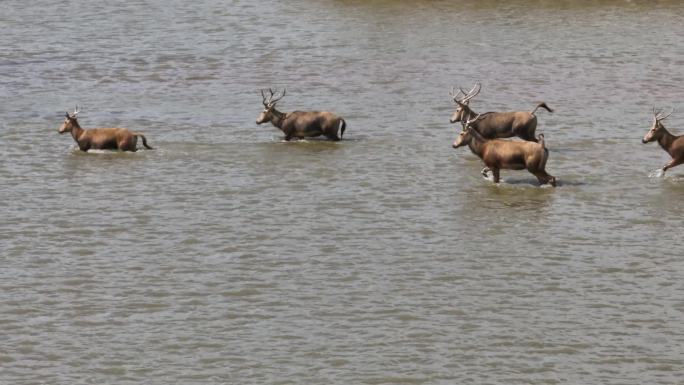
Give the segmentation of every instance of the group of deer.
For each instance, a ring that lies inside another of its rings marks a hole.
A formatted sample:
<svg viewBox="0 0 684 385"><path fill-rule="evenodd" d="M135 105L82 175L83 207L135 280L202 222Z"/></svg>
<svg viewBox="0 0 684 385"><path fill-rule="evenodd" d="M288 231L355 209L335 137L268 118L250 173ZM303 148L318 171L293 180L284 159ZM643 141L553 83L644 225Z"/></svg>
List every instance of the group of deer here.
<svg viewBox="0 0 684 385"><path fill-rule="evenodd" d="M460 88L458 93L453 88L450 94L457 108L450 120L451 123L461 122L463 128L453 145L454 149L467 145L485 164L482 173L486 178L491 171L495 183L500 182L500 169L527 170L537 177L540 184L550 184L556 187L556 178L545 171L548 154L543 134L535 135L537 124L536 111L540 108L553 112L544 102L540 103L530 112L519 111L511 112L490 112L479 114L470 109L470 101L481 92L481 84L477 83L468 93ZM303 111L283 112L276 110L276 103L286 95L285 89L279 96L274 90L268 89L269 95L265 95L265 90L261 90L263 109L255 122L259 124L270 122L284 133L286 142L294 138L302 139L308 137L324 136L335 141L340 141L346 127L346 121L333 113L325 111ZM79 110L77 106L73 113L67 112L65 120L58 130L60 134L69 132L77 143L80 150L85 151L92 149L107 149L125 151L136 151L138 136L142 139L144 148L152 149L143 134L123 128L104 128L82 129L78 121ZM676 136L667 131L661 122L673 113L664 114L653 107L654 123L641 142L658 141L661 147L671 155L672 160L662 168L663 172L684 162L684 135ZM524 140L502 140L516 136Z"/></svg>
<svg viewBox="0 0 684 385"><path fill-rule="evenodd" d="M280 112L276 108L276 103L286 95L285 90L278 96L276 91L269 89L270 96L266 96L263 89L261 92L263 99L264 110L259 114L256 123L261 124L269 121L276 127L283 131L286 141L296 138L314 137L323 135L331 140L339 141L346 130L346 120L330 112L306 111ZM125 128L102 128L82 129L78 121L78 115L80 111L77 106L73 113L66 112L64 121L57 131L61 134L71 133L80 150L85 151L92 149L106 150L137 151L137 137L142 138L144 148L152 149L147 143L146 138L143 134L131 131Z"/></svg>
<svg viewBox="0 0 684 385"><path fill-rule="evenodd" d="M462 130L453 145L454 149L466 145L483 161L486 167L481 172L486 178L491 170L495 184L500 181L500 169L507 169L519 170L526 169L535 176L542 185L548 183L556 187L556 178L546 172L545 168L548 157L548 150L545 146L543 133L535 137L537 123L536 110L541 107L552 113L554 111L544 103L540 103L530 112L517 111L511 112L490 112L479 114L470 108L470 100L478 95L481 90L481 84L477 83L468 93L459 88L458 94L453 88L450 94L456 106L456 110L450 120L451 123L461 122ZM523 141L499 139L518 136Z"/></svg>
<svg viewBox="0 0 684 385"><path fill-rule="evenodd" d="M458 94L453 88L451 93L456 109L451 119L451 123L462 122L462 130L452 147L456 148L466 145L483 161L486 167L481 172L486 177L492 171L494 183L498 183L500 179L500 169L512 169L517 170L526 169L535 176L542 185L548 183L556 187L556 178L546 172L545 168L548 157L548 150L545 146L543 133L535 137L537 122L535 112L541 107L552 113L554 111L543 102L539 103L531 112L518 111L514 112L489 112L477 115L469 106L470 100L481 92L481 84L477 83L468 93L459 88ZM684 135L676 136L670 133L661 122L673 113L665 114L653 107L653 125L641 141L645 143L656 141L673 159L661 168L663 172L684 162ZM514 136L524 139L522 141L502 140L499 138L509 138Z"/></svg>

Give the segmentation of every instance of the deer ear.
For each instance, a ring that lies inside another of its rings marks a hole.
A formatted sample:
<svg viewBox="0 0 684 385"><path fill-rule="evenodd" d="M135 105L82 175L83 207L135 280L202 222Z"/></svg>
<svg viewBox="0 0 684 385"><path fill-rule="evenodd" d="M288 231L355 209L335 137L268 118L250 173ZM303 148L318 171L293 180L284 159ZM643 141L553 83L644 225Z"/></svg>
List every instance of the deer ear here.
<svg viewBox="0 0 684 385"><path fill-rule="evenodd" d="M70 117L68 112L66 112L65 115L65 117L69 118Z"/></svg>

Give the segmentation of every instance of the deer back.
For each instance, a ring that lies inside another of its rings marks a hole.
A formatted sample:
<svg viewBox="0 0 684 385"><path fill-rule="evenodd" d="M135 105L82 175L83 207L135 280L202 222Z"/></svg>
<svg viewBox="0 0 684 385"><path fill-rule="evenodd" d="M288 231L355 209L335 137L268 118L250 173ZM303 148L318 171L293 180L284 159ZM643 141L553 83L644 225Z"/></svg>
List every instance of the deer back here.
<svg viewBox="0 0 684 385"><path fill-rule="evenodd" d="M544 147L538 143L533 142L512 140L489 139L484 141L482 152L482 160L489 166L495 166L506 169L511 169L538 168L544 160Z"/></svg>
<svg viewBox="0 0 684 385"><path fill-rule="evenodd" d="M489 139L500 138L506 138L518 135L520 131L526 128L536 128L536 117L529 112L517 111L511 112L490 112L485 114L477 121L475 126L482 136Z"/></svg>

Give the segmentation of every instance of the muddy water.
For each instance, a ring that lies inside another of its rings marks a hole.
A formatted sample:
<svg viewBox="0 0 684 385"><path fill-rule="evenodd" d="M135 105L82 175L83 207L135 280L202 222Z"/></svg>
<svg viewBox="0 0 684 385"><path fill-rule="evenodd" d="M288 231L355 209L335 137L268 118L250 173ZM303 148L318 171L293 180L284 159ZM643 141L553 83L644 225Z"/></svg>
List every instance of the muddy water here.
<svg viewBox="0 0 684 385"><path fill-rule="evenodd" d="M684 169L649 177L669 159L657 145L639 143L650 125L652 104L683 108L684 7L677 2L599 2L299 1L221 2L141 1L115 2L5 0L0 18L0 178L2 190L0 232L0 384L557 384L675 384L684 379L684 265L682 261ZM480 177L481 162L467 150L450 148L459 128L448 123L453 108L447 93L452 86L470 87L477 80L485 86L472 105L476 111L530 109L543 99L556 113L538 112L539 124L551 151L547 169L560 180L559 188L539 188L531 174L506 170L498 187ZM345 117L349 125L343 142L309 141L284 143L280 132L269 125L256 126L263 87L288 87L281 109L329 109ZM71 137L56 134L64 112L79 104L84 127L125 126L144 132L155 151L79 153ZM665 126L684 134L683 117L676 110Z"/></svg>

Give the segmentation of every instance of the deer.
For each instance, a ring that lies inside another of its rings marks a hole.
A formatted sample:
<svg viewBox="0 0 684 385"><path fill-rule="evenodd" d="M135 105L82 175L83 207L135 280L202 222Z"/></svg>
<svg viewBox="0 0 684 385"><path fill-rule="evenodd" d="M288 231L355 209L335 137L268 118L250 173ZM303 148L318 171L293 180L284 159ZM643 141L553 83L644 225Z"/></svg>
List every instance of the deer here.
<svg viewBox="0 0 684 385"><path fill-rule="evenodd" d="M473 126L473 122L477 120L477 116L466 122L461 132L453 144L453 148L458 148L467 145L473 153L481 159L486 167L481 171L485 178L490 170L493 175L493 181L498 184L500 180L500 169L506 169L519 170L526 169L538 179L540 185L549 184L556 188L556 178L545 171L545 167L548 159L548 150L545 146L544 135L540 133L536 142L528 141L490 139L485 137Z"/></svg>
<svg viewBox="0 0 684 385"><path fill-rule="evenodd" d="M658 142L662 149L666 151L672 158L672 160L662 167L663 174L669 169L681 164L684 163L684 135L677 136L670 133L661 122L674 113L674 109L664 116L661 109L657 110L654 105L653 110L654 117L653 124L642 140L644 144L654 141Z"/></svg>
<svg viewBox="0 0 684 385"><path fill-rule="evenodd" d="M271 121L272 125L280 129L285 135L285 141L289 141L293 138L302 139L306 137L316 137L322 135L334 141L339 141L345 132L346 126L346 121L342 118L331 112L323 111L303 111L283 112L276 110L276 103L286 95L286 90L285 88L280 96L276 96L278 92L269 88L270 96L266 96L263 89L261 90L262 102L264 109L257 118L256 125ZM338 128L341 134L338 137Z"/></svg>
<svg viewBox="0 0 684 385"><path fill-rule="evenodd" d="M80 150L86 152L91 149L105 149L137 152L137 138L140 137L146 149L154 149L147 144L146 138L142 133L129 131L127 128L99 128L83 129L78 122L78 115L80 112L77 105L73 113L66 112L64 121L57 131L61 134L70 132L73 138L77 143Z"/></svg>
<svg viewBox="0 0 684 385"><path fill-rule="evenodd" d="M521 111L499 112L490 112L479 114L480 119L475 125L479 133L486 138L490 139L501 138L507 138L515 136L527 141L536 142L535 133L537 125L537 118L535 113L539 108L543 108L552 113L554 111L545 102L540 102L531 112ZM481 90L481 85L478 81L470 91L466 93L463 89L459 87L459 93L455 93L455 89L453 86L450 95L457 107L450 120L451 123L461 122L463 126L467 120L479 115L468 106L471 99L478 95ZM459 96L463 93L463 97Z"/></svg>

